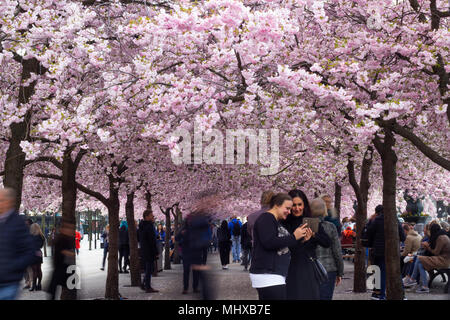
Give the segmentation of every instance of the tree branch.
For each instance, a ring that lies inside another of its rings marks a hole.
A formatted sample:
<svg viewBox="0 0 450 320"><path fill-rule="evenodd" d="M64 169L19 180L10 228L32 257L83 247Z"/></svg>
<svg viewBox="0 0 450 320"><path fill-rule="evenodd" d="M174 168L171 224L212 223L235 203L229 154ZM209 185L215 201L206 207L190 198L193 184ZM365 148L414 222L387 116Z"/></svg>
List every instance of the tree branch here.
<svg viewBox="0 0 450 320"><path fill-rule="evenodd" d="M416 135L411 131L393 121L377 120L380 124L380 126L390 128L394 132L399 135L408 140L415 146L427 157L432 161L448 171L450 171L450 160L443 157L437 152L431 148Z"/></svg>

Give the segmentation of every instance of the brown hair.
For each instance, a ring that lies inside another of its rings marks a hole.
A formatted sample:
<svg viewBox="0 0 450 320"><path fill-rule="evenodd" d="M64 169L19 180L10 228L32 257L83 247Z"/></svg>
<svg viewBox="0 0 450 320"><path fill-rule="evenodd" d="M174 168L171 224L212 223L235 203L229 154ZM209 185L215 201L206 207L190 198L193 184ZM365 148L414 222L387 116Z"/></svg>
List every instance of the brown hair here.
<svg viewBox="0 0 450 320"><path fill-rule="evenodd" d="M273 191L269 190L262 192L260 203L263 206L270 206L270 202L271 198L276 194Z"/></svg>
<svg viewBox="0 0 450 320"><path fill-rule="evenodd" d="M277 193L276 195L272 196L272 198L270 200L270 208L272 208L276 206L280 206L285 202L283 201L288 201L286 200L292 201L292 197L285 193Z"/></svg>

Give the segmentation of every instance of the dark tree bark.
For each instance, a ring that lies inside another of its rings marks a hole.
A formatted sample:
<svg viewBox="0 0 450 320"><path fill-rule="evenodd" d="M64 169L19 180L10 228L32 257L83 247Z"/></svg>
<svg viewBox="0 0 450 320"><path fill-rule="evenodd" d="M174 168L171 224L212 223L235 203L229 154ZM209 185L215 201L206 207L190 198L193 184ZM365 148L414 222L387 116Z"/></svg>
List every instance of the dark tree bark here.
<svg viewBox="0 0 450 320"><path fill-rule="evenodd" d="M166 220L166 224L165 241L165 245L164 264L164 270L170 270L171 268L170 255L170 240L171 220L171 211L173 210L173 206L168 208L164 210L161 206L160 209L165 216Z"/></svg>
<svg viewBox="0 0 450 320"><path fill-rule="evenodd" d="M341 200L342 196L342 189L341 185L337 182L335 182L335 202L334 200L337 217L339 220L340 221Z"/></svg>
<svg viewBox="0 0 450 320"><path fill-rule="evenodd" d="M179 210L179 205L175 205L174 216L174 235L178 234L179 230L180 230L182 213L180 209ZM181 263L181 259L178 251L179 249L179 245L177 241L174 241L174 245L173 262L175 264L179 264Z"/></svg>
<svg viewBox="0 0 450 320"><path fill-rule="evenodd" d="M76 176L77 164L73 161L71 155L74 148L68 148L64 153L62 165L62 219L73 224L74 227L73 232L73 237L75 240L76 211L76 196L77 198ZM63 286L61 294L61 300L77 300L77 290L73 289L69 290L67 287ZM76 264L76 255L74 261Z"/></svg>
<svg viewBox="0 0 450 320"><path fill-rule="evenodd" d="M130 251L130 266L131 286L140 286L141 282L139 259L138 245L136 224L135 224L134 201L135 194L136 193L132 192L127 194L126 210L126 214L128 226L129 241Z"/></svg>
<svg viewBox="0 0 450 320"><path fill-rule="evenodd" d="M109 198L107 202L107 205L110 229L109 234L108 265L105 293L105 298L111 300L119 300L120 296L119 294L118 253L118 242L119 220L119 211L120 207L119 192L119 188L114 186L116 179L109 174Z"/></svg>
<svg viewBox="0 0 450 320"><path fill-rule="evenodd" d="M358 205L356 212L356 237L354 263L354 277L353 292L366 292L366 279L365 256L365 251L361 241L361 235L367 219L367 210L368 194L370 186L369 175L371 169L373 148L369 147L364 156L361 168L360 183L357 183L354 168L354 162L349 159L347 167L349 175L349 181L354 190Z"/></svg>
<svg viewBox="0 0 450 320"><path fill-rule="evenodd" d="M145 194L146 200L146 204L147 202L146 209L147 210L148 210L152 212L153 212L152 209L152 194L148 191L147 190Z"/></svg>
<svg viewBox="0 0 450 320"><path fill-rule="evenodd" d="M374 140L374 144L381 157L382 163L383 189L384 228L385 236L385 250L386 272L386 292L388 300L403 300L403 292L401 280L400 259L399 245L398 222L396 211L396 184L397 174L396 169L397 157L393 147L395 144L395 138L391 130L384 129L385 136L383 141L377 136Z"/></svg>
<svg viewBox="0 0 450 320"><path fill-rule="evenodd" d="M16 211L20 209L23 184L23 174L25 163L25 154L20 146L20 142L27 139L29 135L30 124L32 115L30 109L24 116L24 121L10 124L11 134L4 164L4 176L3 183L4 187L8 187L14 189L16 192L16 198L15 205ZM18 62L22 64L21 83L23 83L30 79L32 73L41 75L48 70L42 66L36 58L28 59L24 59L15 53L14 58ZM32 81L29 85L25 87L21 85L19 88L18 101L18 106L28 103L34 92L36 81Z"/></svg>

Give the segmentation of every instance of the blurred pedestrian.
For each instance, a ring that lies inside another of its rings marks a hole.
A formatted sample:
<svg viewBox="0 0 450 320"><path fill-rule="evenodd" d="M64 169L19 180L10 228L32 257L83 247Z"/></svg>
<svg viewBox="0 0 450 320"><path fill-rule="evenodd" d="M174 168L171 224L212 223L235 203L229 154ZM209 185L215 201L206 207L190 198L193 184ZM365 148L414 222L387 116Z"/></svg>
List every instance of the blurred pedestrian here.
<svg viewBox="0 0 450 320"><path fill-rule="evenodd" d="M23 219L19 215L14 207L15 204L16 194L14 190L9 188L0 189L0 300L13 300L17 298L20 284L25 272L26 268L32 264L35 254L30 233Z"/></svg>
<svg viewBox="0 0 450 320"><path fill-rule="evenodd" d="M51 296L51 300L56 300L56 293L58 285L66 289L67 286L67 280L69 276L67 272L69 267L75 264L75 224L66 220L62 220L60 227L54 242L55 250L55 255L53 258L53 271L49 287L47 291Z"/></svg>
<svg viewBox="0 0 450 320"><path fill-rule="evenodd" d="M140 222L139 227L139 236L141 255L145 270L145 274L141 288L147 292L145 293L155 293L159 291L151 287L151 276L154 271L155 267L155 262L158 256L156 232L154 224L155 219L153 213L149 210L145 210L143 213L143 218L144 220Z"/></svg>
<svg viewBox="0 0 450 320"><path fill-rule="evenodd" d="M31 285L30 291L37 291L41 290L42 275L42 271L41 266L43 262L43 257L41 249L45 243L45 238L40 227L37 223L33 223L30 227L30 232L32 236L35 255L34 263L31 266L32 270L32 274Z"/></svg>
<svg viewBox="0 0 450 320"><path fill-rule="evenodd" d="M326 194L321 196L325 203L327 208L327 215L324 219L324 221L327 221L333 223L337 229L338 237L340 237L342 228L342 226L340 223L337 211L335 210L337 209L332 206L332 199L330 195Z"/></svg>
<svg viewBox="0 0 450 320"><path fill-rule="evenodd" d="M193 286L194 292L201 292L203 300L210 300L214 299L214 294L212 280L209 273L210 267L206 265L205 253L207 255L207 249L211 241L212 234L209 225L210 225L211 215L220 200L219 197L215 191L207 190L201 192L195 196L195 200L192 212L186 217L185 228L185 236L188 242L188 246L183 247L183 257L190 265L193 275ZM201 284L201 290L198 289Z"/></svg>

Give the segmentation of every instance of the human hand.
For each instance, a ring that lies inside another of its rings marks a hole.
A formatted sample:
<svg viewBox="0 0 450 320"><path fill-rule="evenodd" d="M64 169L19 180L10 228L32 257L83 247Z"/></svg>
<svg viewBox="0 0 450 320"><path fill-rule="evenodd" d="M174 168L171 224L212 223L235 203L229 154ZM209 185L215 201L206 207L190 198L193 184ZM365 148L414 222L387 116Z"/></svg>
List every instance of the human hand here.
<svg viewBox="0 0 450 320"><path fill-rule="evenodd" d="M294 232L294 236L296 239L297 240L301 238L305 237L307 230L307 224L303 224L303 225L297 228Z"/></svg>
<svg viewBox="0 0 450 320"><path fill-rule="evenodd" d="M342 279L342 277L338 276L336 278L336 286L337 286L341 283Z"/></svg>
<svg viewBox="0 0 450 320"><path fill-rule="evenodd" d="M306 234L304 240L306 241L310 240L313 235L313 233L311 229L309 228L306 229Z"/></svg>

